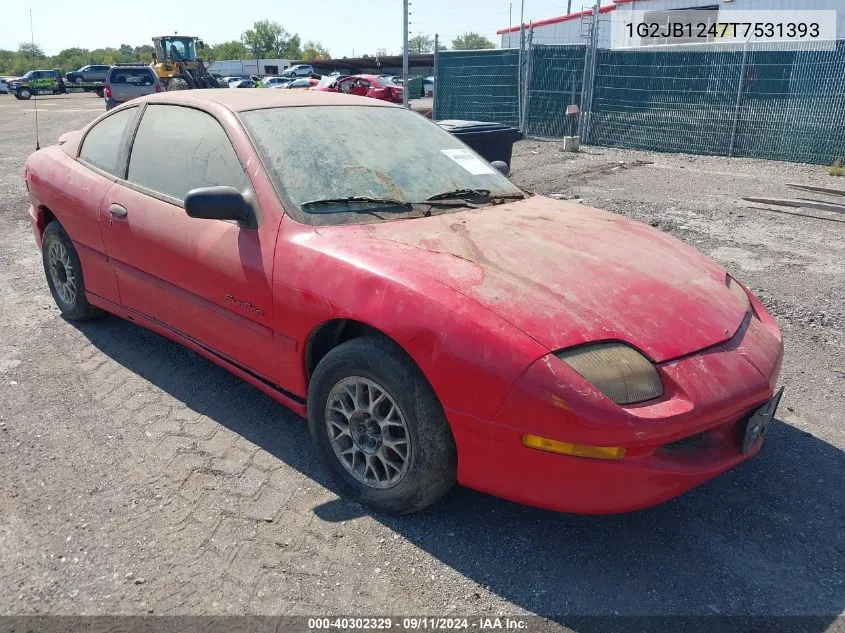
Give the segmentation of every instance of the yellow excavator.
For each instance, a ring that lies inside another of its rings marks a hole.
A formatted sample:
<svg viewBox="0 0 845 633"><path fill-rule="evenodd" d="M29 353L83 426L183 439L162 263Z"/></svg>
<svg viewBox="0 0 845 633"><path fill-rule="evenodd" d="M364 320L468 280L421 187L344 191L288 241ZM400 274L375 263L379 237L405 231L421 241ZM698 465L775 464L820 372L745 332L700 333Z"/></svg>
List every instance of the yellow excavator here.
<svg viewBox="0 0 845 633"><path fill-rule="evenodd" d="M152 37L154 49L152 67L165 90L179 90L228 87L223 85L208 71L203 62L197 55L197 51L205 48L203 42L196 37L175 34Z"/></svg>

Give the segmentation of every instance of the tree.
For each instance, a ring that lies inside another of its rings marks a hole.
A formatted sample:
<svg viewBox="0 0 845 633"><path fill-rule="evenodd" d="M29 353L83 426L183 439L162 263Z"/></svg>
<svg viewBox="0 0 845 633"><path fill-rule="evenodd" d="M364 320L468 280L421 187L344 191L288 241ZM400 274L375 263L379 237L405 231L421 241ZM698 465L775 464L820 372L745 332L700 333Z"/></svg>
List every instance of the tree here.
<svg viewBox="0 0 845 633"><path fill-rule="evenodd" d="M138 60L143 62L148 63L152 61L153 48L150 44L143 45L134 47L134 51L135 55Z"/></svg>
<svg viewBox="0 0 845 633"><path fill-rule="evenodd" d="M454 50L467 50L490 49L495 48L495 45L486 37L474 32L469 32L452 40L452 46Z"/></svg>
<svg viewBox="0 0 845 633"><path fill-rule="evenodd" d="M300 44L300 39L298 35L292 35L276 22L268 20L262 20L254 23L253 28L245 31L241 37L242 44L256 57L274 57L297 58L301 55ZM289 54L294 52L298 55Z"/></svg>
<svg viewBox="0 0 845 633"><path fill-rule="evenodd" d="M208 48L207 55L210 59L217 60L236 60L249 58L252 54L250 50L239 40L226 41L219 44L213 45Z"/></svg>
<svg viewBox="0 0 845 633"><path fill-rule="evenodd" d="M309 61L318 61L331 59L329 52L320 42L310 40L305 43L302 53L301 59Z"/></svg>
<svg viewBox="0 0 845 633"><path fill-rule="evenodd" d="M434 38L428 35L420 34L409 39L408 48L410 54L429 54L434 52Z"/></svg>
<svg viewBox="0 0 845 633"><path fill-rule="evenodd" d="M31 43L21 43L18 48L18 53L29 59L44 58L45 56L44 52L37 44Z"/></svg>
<svg viewBox="0 0 845 633"><path fill-rule="evenodd" d="M377 48L376 56L379 57L385 57L389 54L388 53L386 48L379 48L378 50Z"/></svg>
<svg viewBox="0 0 845 633"><path fill-rule="evenodd" d="M299 35L292 35L286 44L279 52L280 57L285 59L298 60L302 58L303 52L301 48L301 39Z"/></svg>

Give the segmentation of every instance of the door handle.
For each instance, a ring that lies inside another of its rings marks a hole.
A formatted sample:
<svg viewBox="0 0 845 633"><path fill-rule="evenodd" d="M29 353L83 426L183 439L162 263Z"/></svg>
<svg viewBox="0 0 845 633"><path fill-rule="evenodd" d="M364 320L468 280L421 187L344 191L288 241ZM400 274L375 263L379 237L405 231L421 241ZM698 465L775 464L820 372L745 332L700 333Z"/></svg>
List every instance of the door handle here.
<svg viewBox="0 0 845 633"><path fill-rule="evenodd" d="M118 204L111 204L108 209L111 215L118 218L124 218L127 216L128 212L126 208Z"/></svg>

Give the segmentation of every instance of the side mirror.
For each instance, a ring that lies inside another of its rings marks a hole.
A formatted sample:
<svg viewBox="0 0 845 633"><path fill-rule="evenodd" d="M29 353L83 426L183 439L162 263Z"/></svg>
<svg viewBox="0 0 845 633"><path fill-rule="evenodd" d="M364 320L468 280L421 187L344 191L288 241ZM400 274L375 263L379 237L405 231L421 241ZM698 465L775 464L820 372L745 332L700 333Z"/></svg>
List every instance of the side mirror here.
<svg viewBox="0 0 845 633"><path fill-rule="evenodd" d="M508 176L510 171L509 165L503 161L492 161L491 164L496 169L505 176Z"/></svg>
<svg viewBox="0 0 845 633"><path fill-rule="evenodd" d="M240 226L247 228L257 228L257 215L253 206L236 188L227 186L197 188L189 191L184 200L184 207L188 216L193 218L237 221Z"/></svg>

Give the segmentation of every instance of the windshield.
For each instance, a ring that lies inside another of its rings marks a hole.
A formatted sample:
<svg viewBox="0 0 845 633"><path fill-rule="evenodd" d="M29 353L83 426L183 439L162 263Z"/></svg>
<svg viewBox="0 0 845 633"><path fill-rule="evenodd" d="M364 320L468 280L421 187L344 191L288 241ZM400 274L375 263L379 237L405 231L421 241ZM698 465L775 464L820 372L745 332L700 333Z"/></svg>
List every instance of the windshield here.
<svg viewBox="0 0 845 633"><path fill-rule="evenodd" d="M169 38L163 41L165 49L165 56L175 61L182 60L192 60L196 59L195 41L191 38Z"/></svg>
<svg viewBox="0 0 845 633"><path fill-rule="evenodd" d="M519 196L522 192L499 172L453 136L422 116L402 108L358 106L308 106L265 109L243 112L241 116L278 188L297 208L291 211L295 218L308 223L326 222L308 217L336 211L329 205L318 205L314 201L359 198L395 201L401 203L418 203L449 192L465 190L485 190L493 197ZM340 222L365 221L346 212L334 220ZM308 130L307 136L291 134L289 130Z"/></svg>

